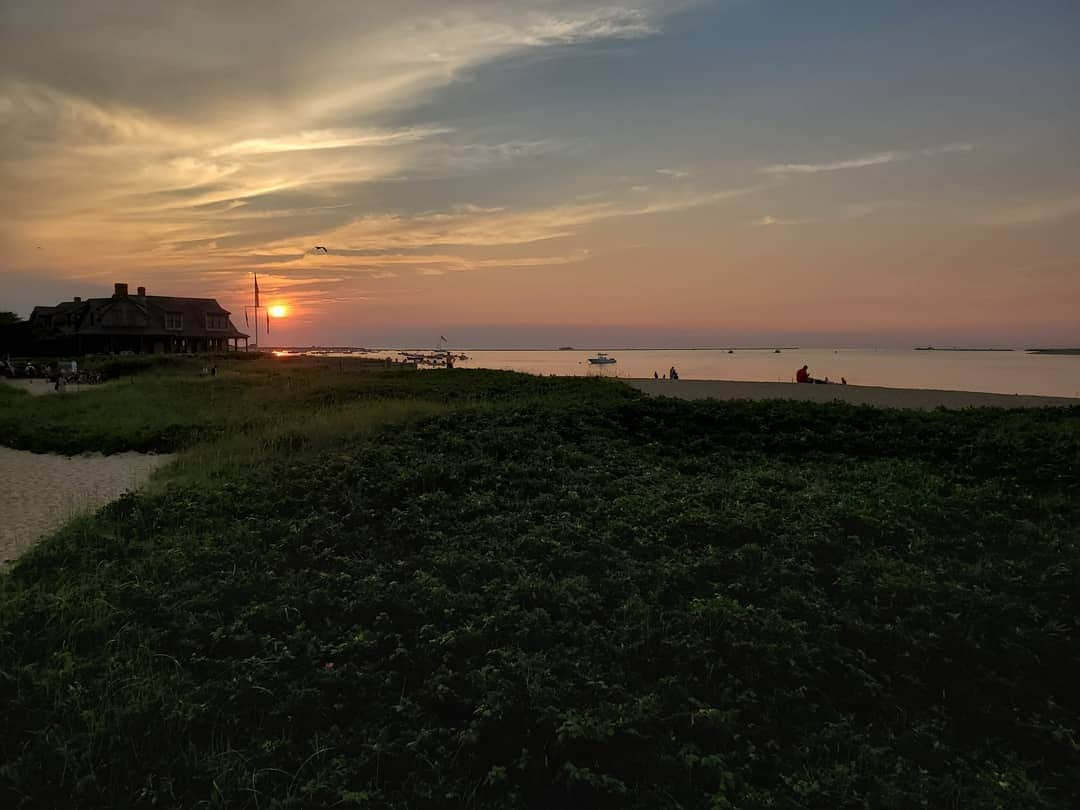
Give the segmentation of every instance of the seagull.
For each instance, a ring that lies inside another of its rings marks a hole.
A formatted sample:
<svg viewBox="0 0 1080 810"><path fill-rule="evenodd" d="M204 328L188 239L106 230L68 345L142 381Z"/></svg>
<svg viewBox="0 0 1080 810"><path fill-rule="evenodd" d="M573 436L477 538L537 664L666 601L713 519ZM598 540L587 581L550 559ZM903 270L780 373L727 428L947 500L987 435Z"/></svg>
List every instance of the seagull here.
<svg viewBox="0 0 1080 810"><path fill-rule="evenodd" d="M321 251L324 253L328 253L328 251L326 247L322 246L315 246L314 250L317 251L315 252Z"/></svg>

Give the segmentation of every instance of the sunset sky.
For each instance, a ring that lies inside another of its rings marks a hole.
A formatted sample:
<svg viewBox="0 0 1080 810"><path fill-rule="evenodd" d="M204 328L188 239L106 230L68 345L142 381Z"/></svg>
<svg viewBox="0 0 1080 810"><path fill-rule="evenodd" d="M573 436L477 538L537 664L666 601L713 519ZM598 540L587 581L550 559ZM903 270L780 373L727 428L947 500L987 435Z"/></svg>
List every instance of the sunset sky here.
<svg viewBox="0 0 1080 810"><path fill-rule="evenodd" d="M440 0L157 2L153 0L6 0L0 6L0 305L27 316L33 305L109 293L117 280L155 293L218 297L241 328L254 270L267 302L288 307L270 339L277 345L431 345L443 334L456 346L741 345L1080 344L1080 4L1073 0L724 1Z"/></svg>

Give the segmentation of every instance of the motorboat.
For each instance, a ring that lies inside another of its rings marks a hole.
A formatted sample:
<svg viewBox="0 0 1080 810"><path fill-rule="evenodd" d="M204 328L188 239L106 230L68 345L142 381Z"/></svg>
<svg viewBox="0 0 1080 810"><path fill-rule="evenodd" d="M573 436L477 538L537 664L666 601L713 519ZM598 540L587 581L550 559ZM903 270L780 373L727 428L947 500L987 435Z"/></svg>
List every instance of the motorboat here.
<svg viewBox="0 0 1080 810"><path fill-rule="evenodd" d="M618 361L614 358L609 357L606 353L598 352L596 356L587 358L589 363L595 365L605 365L614 364Z"/></svg>

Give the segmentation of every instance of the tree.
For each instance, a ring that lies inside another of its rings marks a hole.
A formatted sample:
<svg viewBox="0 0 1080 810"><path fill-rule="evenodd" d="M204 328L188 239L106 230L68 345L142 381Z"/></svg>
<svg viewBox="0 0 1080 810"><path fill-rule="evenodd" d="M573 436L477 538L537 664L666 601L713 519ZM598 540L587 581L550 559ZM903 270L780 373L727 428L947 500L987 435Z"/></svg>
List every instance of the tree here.
<svg viewBox="0 0 1080 810"><path fill-rule="evenodd" d="M0 326L6 326L21 322L22 318L16 313L8 311L0 311Z"/></svg>

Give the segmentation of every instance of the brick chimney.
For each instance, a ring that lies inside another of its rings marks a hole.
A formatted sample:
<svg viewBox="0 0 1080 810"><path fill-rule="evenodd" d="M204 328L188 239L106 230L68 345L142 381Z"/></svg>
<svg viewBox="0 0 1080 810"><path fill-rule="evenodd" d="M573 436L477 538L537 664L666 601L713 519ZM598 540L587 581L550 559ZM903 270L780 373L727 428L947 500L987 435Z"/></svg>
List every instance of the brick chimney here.
<svg viewBox="0 0 1080 810"><path fill-rule="evenodd" d="M137 289L137 293L139 297L145 297L146 295L146 288L143 286L139 286Z"/></svg>
<svg viewBox="0 0 1080 810"><path fill-rule="evenodd" d="M80 296L75 296L73 300L75 304L76 303L81 303L82 300Z"/></svg>
<svg viewBox="0 0 1080 810"><path fill-rule="evenodd" d="M114 283L114 297L120 298L128 296L128 285L125 283Z"/></svg>

